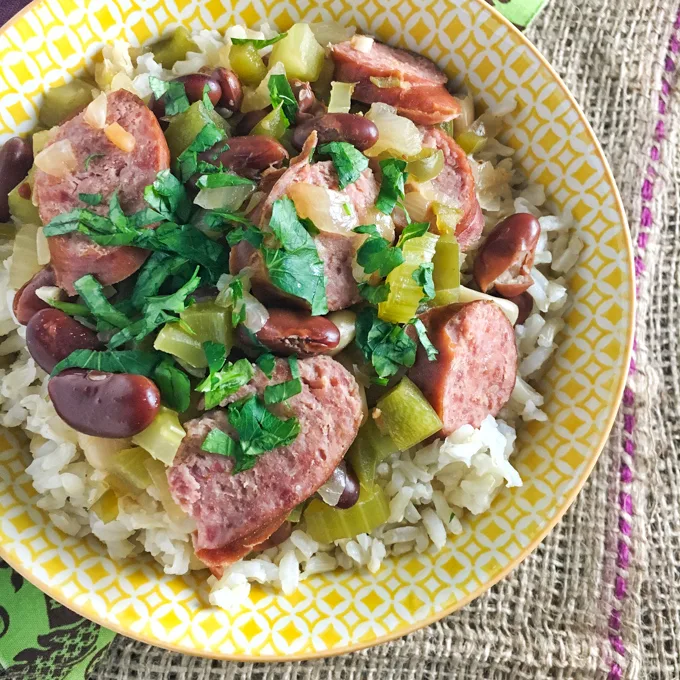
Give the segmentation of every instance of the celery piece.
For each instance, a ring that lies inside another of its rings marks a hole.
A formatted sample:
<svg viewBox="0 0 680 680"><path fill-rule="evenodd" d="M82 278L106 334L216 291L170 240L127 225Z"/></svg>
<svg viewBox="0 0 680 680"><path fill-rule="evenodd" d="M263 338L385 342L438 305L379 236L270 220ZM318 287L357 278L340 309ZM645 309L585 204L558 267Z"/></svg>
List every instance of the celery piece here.
<svg viewBox="0 0 680 680"><path fill-rule="evenodd" d="M185 520L187 516L177 503L173 499L168 485L166 468L160 461L152 459L147 459L145 465L160 499L162 505L171 520L179 522Z"/></svg>
<svg viewBox="0 0 680 680"><path fill-rule="evenodd" d="M91 509L97 516L100 520L106 524L117 519L119 511L118 504L118 497L114 490L108 489L91 507Z"/></svg>
<svg viewBox="0 0 680 680"><path fill-rule="evenodd" d="M9 280L8 284L9 288L16 290L22 286L28 281L42 268L38 261L37 250L37 234L39 227L31 224L22 224L18 230L15 239L12 254L12 260L9 271Z"/></svg>
<svg viewBox="0 0 680 680"><path fill-rule="evenodd" d="M174 411L165 407L161 406L157 416L147 428L132 438L133 443L139 445L154 458L170 466L185 435L185 431L180 424L178 414Z"/></svg>
<svg viewBox="0 0 680 680"><path fill-rule="evenodd" d="M456 143L464 150L466 154L472 154L483 149L487 142L487 137L475 134L473 131L468 130L456 136L455 139Z"/></svg>
<svg viewBox="0 0 680 680"><path fill-rule="evenodd" d="M275 139L281 139L288 128L288 122L282 109L282 105L279 105L256 124L250 133L252 135L259 135L271 137Z"/></svg>
<svg viewBox="0 0 680 680"><path fill-rule="evenodd" d="M308 24L304 23L293 24L289 30L286 37L274 45L269 59L270 65L280 61L284 65L288 79L296 78L304 81L315 82L319 77L324 65L325 51L317 41Z"/></svg>
<svg viewBox="0 0 680 680"><path fill-rule="evenodd" d="M234 333L232 322L231 309L219 306L213 302L207 301L192 305L180 313L181 320L190 327L198 341L202 344L206 341L210 341L223 344L226 348L228 355L234 343Z"/></svg>
<svg viewBox="0 0 680 680"><path fill-rule="evenodd" d="M413 275L420 265L431 261L434 254L438 236L428 232L422 236L410 239L403 245L404 262L395 268L387 275L386 282L390 287L387 300L378 305L379 318L394 323L406 323L414 317L424 293L420 285L414 280Z"/></svg>
<svg viewBox="0 0 680 680"><path fill-rule="evenodd" d="M151 50L154 55L155 61L161 64L166 69L171 69L177 61L184 60L188 52L199 52L198 48L191 38L190 32L184 26L178 26L170 36L158 42L151 46Z"/></svg>
<svg viewBox="0 0 680 680"><path fill-rule="evenodd" d="M166 323L159 333L154 342L154 349L170 354L177 357L191 366L197 368L203 368L207 367L207 361L202 346L202 344L198 337L189 333L177 323Z"/></svg>
<svg viewBox="0 0 680 680"><path fill-rule="evenodd" d="M456 299L449 302L457 301L457 291L460 285L460 249L456 238L454 234L445 234L439 238L435 248L435 253L432 261L434 266L433 275L433 280L437 296L434 301L436 305L447 304L440 301L444 299L445 291L448 297L452 293L456 293Z"/></svg>
<svg viewBox="0 0 680 680"><path fill-rule="evenodd" d="M145 461L151 458L144 449L137 447L133 448L125 449L115 454L112 464L111 469L113 473L131 483L137 489L144 491L151 483L151 479L145 466Z"/></svg>
<svg viewBox="0 0 680 680"><path fill-rule="evenodd" d="M444 166L444 157L442 149L428 149L422 149L429 152L421 158L408 162L406 170L411 178L418 182L424 182L432 180L439 175Z"/></svg>
<svg viewBox="0 0 680 680"><path fill-rule="evenodd" d="M433 306L444 306L450 304L459 302L460 298L460 288L455 288L453 289L446 289L436 290L435 298L429 303Z"/></svg>
<svg viewBox="0 0 680 680"><path fill-rule="evenodd" d="M251 44L244 44L242 45L232 45L229 54L229 60L231 68L245 85L254 86L258 85L263 79L267 73L267 69L257 49ZM276 63L270 59L270 64Z"/></svg>
<svg viewBox="0 0 680 680"><path fill-rule="evenodd" d="M328 107L328 113L349 113L351 106L351 97L355 87L355 83L350 83L335 81L331 83L330 97Z"/></svg>
<svg viewBox="0 0 680 680"><path fill-rule="evenodd" d="M227 123L216 111L206 109L202 101L197 101L182 113L172 117L165 134L173 161L191 144L207 123L213 122L229 134L229 127Z"/></svg>
<svg viewBox="0 0 680 680"><path fill-rule="evenodd" d="M65 84L51 89L46 92L39 114L39 122L47 128L50 128L61 123L71 115L85 108L93 99L93 86L78 78Z"/></svg>
<svg viewBox="0 0 680 680"><path fill-rule="evenodd" d="M356 438L346 455L347 459L357 475L362 486L369 487L374 482L377 465L398 450L396 446L389 436L380 432L373 418L369 417L360 429Z"/></svg>
<svg viewBox="0 0 680 680"><path fill-rule="evenodd" d="M34 181L35 165L30 170L26 179L19 183L8 195L8 201L10 213L12 217L17 223L22 224L42 225L38 209L33 203L30 197L25 199L20 195L19 188L27 182L32 194Z"/></svg>
<svg viewBox="0 0 680 680"><path fill-rule="evenodd" d="M115 492L118 498L122 498L127 496L136 497L140 495L140 489L132 483L132 481L125 477L114 473L108 473L105 479L105 482L109 488L111 490Z"/></svg>
<svg viewBox="0 0 680 680"><path fill-rule="evenodd" d="M439 431L442 427L442 423L438 415L415 384L408 378L404 376L398 385L378 400L376 407L377 416L376 423L381 432L390 436L400 450L405 450L419 443Z"/></svg>
<svg viewBox="0 0 680 680"><path fill-rule="evenodd" d="M330 543L341 539L352 538L362 533L368 533L377 527L386 522L390 515L389 504L382 489L376 483L368 487L361 487L359 499L355 505L348 509L342 510L328 505L317 499L312 500L303 513L303 517L306 522L306 531L314 540L324 543Z"/></svg>
<svg viewBox="0 0 680 680"><path fill-rule="evenodd" d="M456 234L456 229L463 215L463 213L461 209L436 202L432 203L432 209L436 217L436 224L439 235Z"/></svg>

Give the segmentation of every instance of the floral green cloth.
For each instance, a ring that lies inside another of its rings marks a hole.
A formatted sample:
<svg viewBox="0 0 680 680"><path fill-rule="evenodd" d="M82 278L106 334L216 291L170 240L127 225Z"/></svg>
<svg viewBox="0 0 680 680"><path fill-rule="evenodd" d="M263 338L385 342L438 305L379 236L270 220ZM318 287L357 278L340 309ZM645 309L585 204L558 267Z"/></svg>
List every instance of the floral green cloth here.
<svg viewBox="0 0 680 680"><path fill-rule="evenodd" d="M12 680L84 680L114 637L114 633L78 616L37 589L0 560L0 676ZM547 0L486 0L519 28L527 27ZM0 27L14 15L30 0L0 0Z"/></svg>

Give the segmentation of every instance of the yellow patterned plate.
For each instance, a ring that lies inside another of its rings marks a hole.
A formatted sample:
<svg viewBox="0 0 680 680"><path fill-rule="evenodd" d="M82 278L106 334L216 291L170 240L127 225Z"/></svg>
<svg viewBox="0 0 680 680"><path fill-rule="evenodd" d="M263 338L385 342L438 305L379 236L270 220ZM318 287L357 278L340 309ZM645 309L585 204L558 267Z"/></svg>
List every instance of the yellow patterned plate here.
<svg viewBox="0 0 680 680"><path fill-rule="evenodd" d="M265 19L284 29L296 20L334 20L357 23L364 31L431 57L454 78L464 77L477 97L491 105L513 94L520 104L506 137L532 179L543 184L556 208L574 216L587 248L569 282L575 303L567 318L567 333L542 387L547 396L548 423L533 423L521 431L517 467L525 482L522 488L503 491L488 514L468 520L468 529L437 554L409 555L387 561L375 577L364 571L317 576L303 582L298 593L288 597L255 587L247 604L233 614L213 609L207 603L207 587L196 579L167 576L157 564L134 562L118 564L108 558L96 540L73 539L59 532L35 505L37 497L24 470L28 455L7 432L0 440L0 555L45 592L85 616L119 632L153 644L195 654L234 659L295 659L345 652L397 637L442 617L477 597L525 558L563 514L588 476L607 437L621 396L631 348L634 301L631 248L620 198L598 143L566 88L535 49L506 21L480 0L445 2L429 0L336 0L323 9L299 1L159 0L38 0L0 33L0 140L32 128L43 90L85 67L103 44L120 37L136 45L158 37L179 22L194 28L224 28L236 22L252 25Z"/></svg>

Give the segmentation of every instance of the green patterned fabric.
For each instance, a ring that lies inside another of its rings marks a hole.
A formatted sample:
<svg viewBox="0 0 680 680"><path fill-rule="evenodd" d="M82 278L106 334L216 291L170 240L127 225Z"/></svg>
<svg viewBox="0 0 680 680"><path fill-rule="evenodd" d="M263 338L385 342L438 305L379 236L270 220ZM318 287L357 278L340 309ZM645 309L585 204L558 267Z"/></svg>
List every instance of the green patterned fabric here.
<svg viewBox="0 0 680 680"><path fill-rule="evenodd" d="M0 677L10 680L84 680L115 636L113 632L103 628L77 615L45 595L0 560ZM527 26L547 0L486 0L521 29ZM18 11L23 3L12 0L7 7L0 7L0 25L10 18L8 11Z"/></svg>

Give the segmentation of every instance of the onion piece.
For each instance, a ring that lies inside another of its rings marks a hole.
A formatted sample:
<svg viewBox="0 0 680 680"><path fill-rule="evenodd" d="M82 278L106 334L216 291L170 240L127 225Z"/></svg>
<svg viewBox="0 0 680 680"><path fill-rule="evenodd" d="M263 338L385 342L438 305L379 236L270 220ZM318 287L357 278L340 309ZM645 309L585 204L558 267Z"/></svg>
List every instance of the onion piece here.
<svg viewBox="0 0 680 680"><path fill-rule="evenodd" d="M356 34L356 27L350 26L348 27L336 22L325 22L312 22L308 25L317 41L323 48L330 44L335 44L349 40Z"/></svg>
<svg viewBox="0 0 680 680"><path fill-rule="evenodd" d="M236 186L203 189L199 192L194 201L195 204L205 209L217 209L238 210L249 197L253 191L254 187L246 185L240 185Z"/></svg>
<svg viewBox="0 0 680 680"><path fill-rule="evenodd" d="M48 264L50 262L51 258L48 242L43 229L38 229L36 237L36 250L38 263L43 266Z"/></svg>
<svg viewBox="0 0 680 680"><path fill-rule="evenodd" d="M351 106L351 97L355 88L356 83L349 83L336 81L332 81L328 109L328 113L349 113Z"/></svg>
<svg viewBox="0 0 680 680"><path fill-rule="evenodd" d="M117 147L124 152L129 153L134 150L136 143L135 137L116 122L115 122L105 127L104 132L107 138Z"/></svg>
<svg viewBox="0 0 680 680"><path fill-rule="evenodd" d="M35 158L34 162L37 167L44 172L52 176L59 178L63 178L73 173L77 167L77 160L71 142L66 139L55 142L43 149Z"/></svg>
<svg viewBox="0 0 680 680"><path fill-rule="evenodd" d="M510 322L514 326L519 314L519 310L517 305L511 301L503 298L491 296L475 290L460 286L459 289L459 303L466 303L478 300L492 301L499 306Z"/></svg>
<svg viewBox="0 0 680 680"><path fill-rule="evenodd" d="M364 53L369 53L373 47L374 39L371 37L363 35L354 35L350 40L351 46L358 51Z"/></svg>
<svg viewBox="0 0 680 680"><path fill-rule="evenodd" d="M250 268L246 267L236 276L228 274L223 274L219 279L216 285L220 292L215 301L219 306L228 307L234 305L233 295L229 284L238 277L241 281L243 289L243 297L236 302L234 309L235 312L240 313L241 309L245 309L245 318L243 325L255 334L262 329L269 319L269 313L265 307L250 293L251 285L250 279L251 273Z"/></svg>
<svg viewBox="0 0 680 680"><path fill-rule="evenodd" d="M461 114L452 121L454 135L459 135L467 131L468 131L474 120L475 115L474 108L474 101L471 95L466 95L461 97L454 97L459 103L461 107Z"/></svg>
<svg viewBox="0 0 680 680"><path fill-rule="evenodd" d="M85 111L83 119L87 123L93 128L102 130L106 127L107 109L107 94L101 93L88 105Z"/></svg>
<svg viewBox="0 0 680 680"><path fill-rule="evenodd" d="M354 236L352 229L357 226L358 222L355 210L344 193L326 188L304 183L292 184L287 193L293 201L298 215L302 218L309 218L320 231L347 236Z"/></svg>
<svg viewBox="0 0 680 680"><path fill-rule="evenodd" d="M16 233L13 247L11 264L9 270L9 276L8 287L14 290L17 290L33 277L41 268L37 258L37 232L39 229L36 225L22 224Z"/></svg>
<svg viewBox="0 0 680 680"><path fill-rule="evenodd" d="M422 138L417 126L410 120L397 114L394 107L381 103L373 103L365 117L377 126L379 134L378 141L371 147L364 154L372 158L386 152L389 155L408 159L422 152Z"/></svg>
<svg viewBox="0 0 680 680"><path fill-rule="evenodd" d="M365 212L361 220L361 225L375 225L380 236L390 242L394 241L395 233L395 227L391 216L385 214L378 210L374 206L370 206Z"/></svg>
<svg viewBox="0 0 680 680"><path fill-rule="evenodd" d="M326 504L333 507L336 507L345 488L346 475L341 463L333 472L330 478L318 489L318 493Z"/></svg>

